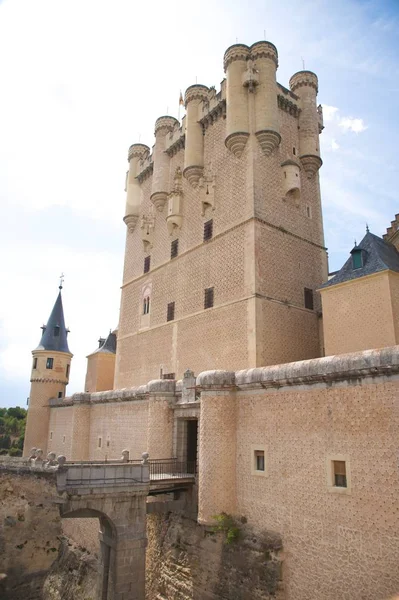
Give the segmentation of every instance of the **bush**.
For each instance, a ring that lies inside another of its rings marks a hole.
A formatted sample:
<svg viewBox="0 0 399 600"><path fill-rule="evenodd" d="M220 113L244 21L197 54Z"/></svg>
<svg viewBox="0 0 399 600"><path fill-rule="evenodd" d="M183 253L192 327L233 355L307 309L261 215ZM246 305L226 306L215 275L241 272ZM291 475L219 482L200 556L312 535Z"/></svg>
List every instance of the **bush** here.
<svg viewBox="0 0 399 600"><path fill-rule="evenodd" d="M217 525L215 525L214 530L216 532L222 532L226 533L226 544L230 544L238 539L240 534L240 530L232 516L223 512L218 515L211 517L216 521Z"/></svg>
<svg viewBox="0 0 399 600"><path fill-rule="evenodd" d="M0 436L0 448L2 448L9 449L11 446L11 439L9 435L2 435L4 436Z"/></svg>
<svg viewBox="0 0 399 600"><path fill-rule="evenodd" d="M15 456L17 457L22 456L22 450L19 449L19 448L12 447L9 451L9 456Z"/></svg>

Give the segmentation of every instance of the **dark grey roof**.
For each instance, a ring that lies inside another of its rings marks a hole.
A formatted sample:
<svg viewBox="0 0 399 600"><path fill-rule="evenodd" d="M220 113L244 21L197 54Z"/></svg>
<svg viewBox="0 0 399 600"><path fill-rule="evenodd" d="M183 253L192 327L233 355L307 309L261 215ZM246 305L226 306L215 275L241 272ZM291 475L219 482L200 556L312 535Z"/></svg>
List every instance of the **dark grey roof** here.
<svg viewBox="0 0 399 600"><path fill-rule="evenodd" d="M399 272L399 253L393 245L384 241L383 239L367 231L365 236L359 244L351 252L358 250L362 250L363 262L363 266L357 269L353 269L352 255L346 262L336 275L327 282L320 287L325 288L340 283L360 278L368 275L386 270L390 270Z"/></svg>
<svg viewBox="0 0 399 600"><path fill-rule="evenodd" d="M62 299L60 290L46 326L43 326L43 334L39 344L36 350L46 350L70 353L67 338L68 330L66 329L64 317Z"/></svg>
<svg viewBox="0 0 399 600"><path fill-rule="evenodd" d="M117 342L115 333L110 332L108 336L104 341L101 337L100 340L103 340L103 344L100 344L99 348L92 353L92 354L97 353L108 353L115 354L116 352L116 344Z"/></svg>

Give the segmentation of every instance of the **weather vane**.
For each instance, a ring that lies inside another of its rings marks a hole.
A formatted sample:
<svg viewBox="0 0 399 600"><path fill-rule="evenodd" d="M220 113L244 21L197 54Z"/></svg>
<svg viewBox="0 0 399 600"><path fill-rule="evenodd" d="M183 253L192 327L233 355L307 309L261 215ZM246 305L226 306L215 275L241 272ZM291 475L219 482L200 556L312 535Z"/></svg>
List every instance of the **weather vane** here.
<svg viewBox="0 0 399 600"><path fill-rule="evenodd" d="M61 273L60 278L60 282L59 289L61 290L63 287L64 277L64 273Z"/></svg>

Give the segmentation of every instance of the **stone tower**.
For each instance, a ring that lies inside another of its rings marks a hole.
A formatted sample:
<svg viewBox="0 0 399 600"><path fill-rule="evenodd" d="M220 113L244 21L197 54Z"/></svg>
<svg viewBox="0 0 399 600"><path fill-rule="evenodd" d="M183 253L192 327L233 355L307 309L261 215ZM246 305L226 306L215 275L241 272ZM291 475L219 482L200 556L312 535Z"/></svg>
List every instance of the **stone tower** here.
<svg viewBox="0 0 399 600"><path fill-rule="evenodd" d="M31 386L24 445L24 456L28 455L32 447L41 448L45 454L48 447L50 413L49 398L65 398L65 389L69 381L70 367L72 355L69 349L67 339L68 331L65 324L61 292L63 285L59 285L59 292L47 324L42 326L43 333L38 347L32 351L33 359L31 375Z"/></svg>
<svg viewBox="0 0 399 600"><path fill-rule="evenodd" d="M161 375L180 378L188 367L197 372L209 369L235 370L312 358L322 354L319 287L327 278L327 262L324 243L318 170L321 166L319 135L323 128L321 107L317 107L318 78L312 71L301 71L291 77L288 89L277 82L278 52L271 42L261 41L249 46L237 43L226 50L224 57L225 78L220 90L200 84L191 85L185 92L186 115L180 124L174 117L162 116L155 122L155 144L152 150L143 144L134 144L129 148L125 221L127 233L114 388L142 384Z"/></svg>

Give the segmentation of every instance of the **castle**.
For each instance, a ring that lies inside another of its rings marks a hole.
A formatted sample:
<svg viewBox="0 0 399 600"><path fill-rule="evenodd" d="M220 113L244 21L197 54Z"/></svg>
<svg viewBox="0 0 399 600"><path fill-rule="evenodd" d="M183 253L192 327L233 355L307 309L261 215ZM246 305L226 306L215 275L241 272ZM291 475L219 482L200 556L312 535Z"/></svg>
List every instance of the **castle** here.
<svg viewBox="0 0 399 600"><path fill-rule="evenodd" d="M75 460L97 460L118 456L125 447L135 459L144 451L157 458L177 457L198 464L198 522L208 525L220 512L245 516L255 529L280 532L284 549L283 581L286 599L385 598L399 590L399 541L397 443L399 375L399 214L382 239L368 231L361 243L353 248L343 268L329 279L323 230L318 170L321 166L319 136L323 128L322 108L317 106L318 76L303 70L291 76L289 90L276 81L277 48L265 40L251 45L235 44L224 55L225 78L219 91L195 83L185 93L186 114L181 123L167 115L155 120L155 145L133 144L128 151L127 196L124 220L127 230L119 327L89 357L84 392L65 397L72 357L69 350L60 292L33 358L25 453L34 447L51 450Z"/></svg>

